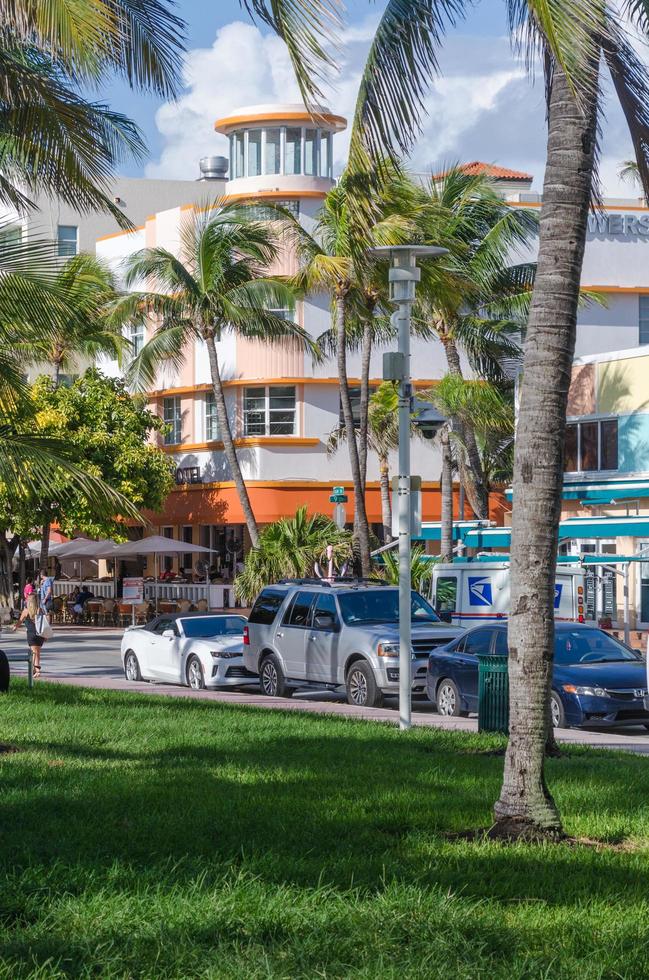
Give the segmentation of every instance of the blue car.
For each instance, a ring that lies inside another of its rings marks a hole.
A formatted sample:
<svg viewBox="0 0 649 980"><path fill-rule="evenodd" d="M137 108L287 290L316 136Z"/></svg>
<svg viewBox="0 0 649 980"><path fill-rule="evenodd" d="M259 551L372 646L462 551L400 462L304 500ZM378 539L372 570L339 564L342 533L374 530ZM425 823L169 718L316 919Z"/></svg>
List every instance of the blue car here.
<svg viewBox="0 0 649 980"><path fill-rule="evenodd" d="M646 664L641 654L612 637L601 629L575 623L557 622L555 626L555 645L551 702L552 719L555 727L643 725L649 729L649 711L644 707L647 688ZM454 716L477 712L478 702L478 654L507 655L507 625L492 625L473 628L457 639L437 648L430 654L427 671L427 694L440 714Z"/></svg>

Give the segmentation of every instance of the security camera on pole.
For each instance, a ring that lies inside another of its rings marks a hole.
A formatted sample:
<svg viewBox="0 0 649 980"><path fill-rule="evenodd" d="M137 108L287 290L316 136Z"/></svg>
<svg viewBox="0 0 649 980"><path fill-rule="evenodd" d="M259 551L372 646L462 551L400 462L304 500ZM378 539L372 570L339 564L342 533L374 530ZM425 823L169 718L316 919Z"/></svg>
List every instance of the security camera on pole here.
<svg viewBox="0 0 649 980"><path fill-rule="evenodd" d="M416 259L438 257L447 253L447 249L431 246L402 245L372 248L369 253L378 259L390 260L389 278L390 300L398 307L391 319L398 329L398 353L385 353L383 361L383 380L398 382L398 400L399 434L397 496L399 557L399 700L400 728L405 731L411 727L411 667L412 657L411 634L411 536L419 531L412 526L411 513L410 431L412 407L412 390L410 374L410 333L411 309L415 299L416 283L420 280L421 272L416 263ZM417 489L420 484L417 477Z"/></svg>

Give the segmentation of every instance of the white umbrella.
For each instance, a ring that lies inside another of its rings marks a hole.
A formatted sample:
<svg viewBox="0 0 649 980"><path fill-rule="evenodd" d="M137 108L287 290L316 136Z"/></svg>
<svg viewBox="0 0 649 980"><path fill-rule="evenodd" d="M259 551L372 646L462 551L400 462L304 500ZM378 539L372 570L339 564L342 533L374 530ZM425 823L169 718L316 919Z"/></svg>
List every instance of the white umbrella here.
<svg viewBox="0 0 649 980"><path fill-rule="evenodd" d="M155 535L135 541L130 541L120 545L116 545L113 549L96 557L113 557L118 559L132 557L154 555L154 576L156 613L158 608L158 556L162 554L199 553L210 553L210 549L205 547L175 540L159 535Z"/></svg>
<svg viewBox="0 0 649 980"><path fill-rule="evenodd" d="M60 558L76 558L83 557L90 558L107 557L118 545L110 539L103 539L97 541L79 538L60 546L60 549L66 550L55 550L54 554Z"/></svg>

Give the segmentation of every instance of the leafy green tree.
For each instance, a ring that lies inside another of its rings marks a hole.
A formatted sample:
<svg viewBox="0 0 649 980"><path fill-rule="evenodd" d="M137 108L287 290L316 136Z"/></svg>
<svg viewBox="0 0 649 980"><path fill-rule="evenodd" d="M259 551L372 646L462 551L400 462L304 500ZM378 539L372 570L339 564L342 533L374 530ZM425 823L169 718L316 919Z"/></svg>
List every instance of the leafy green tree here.
<svg viewBox="0 0 649 980"><path fill-rule="evenodd" d="M335 566L339 568L352 557L352 536L348 531L339 529L332 519L322 514L308 515L306 506L297 509L294 518L283 518L265 527L260 533L258 546L247 555L243 571L234 580L235 593L243 604L251 604L264 586L286 577L305 577L314 576L316 563L327 569L327 547L332 546Z"/></svg>
<svg viewBox="0 0 649 980"><path fill-rule="evenodd" d="M436 559L427 557L424 546L414 544L411 555L411 587L425 596L429 593L433 570ZM383 578L391 585L399 586L399 556L394 550L383 552L380 557L380 562L376 562L377 569Z"/></svg>
<svg viewBox="0 0 649 980"><path fill-rule="evenodd" d="M125 276L127 287L144 280L151 285L150 291L130 293L120 300L114 311L116 322L123 323L142 315L156 317L159 325L131 366L130 379L135 386L154 386L158 370L167 364L177 368L184 362L193 342L205 345L209 363L220 439L239 498L253 546L259 544L259 532L237 456L225 398L217 344L229 334L265 342L298 343L313 351L313 345L307 333L297 325L270 311L293 306L295 293L289 285L268 275L268 270L279 254L276 229L266 221L256 220L253 209L217 201L206 213L186 220L181 231L181 257L161 248L143 249L128 259Z"/></svg>

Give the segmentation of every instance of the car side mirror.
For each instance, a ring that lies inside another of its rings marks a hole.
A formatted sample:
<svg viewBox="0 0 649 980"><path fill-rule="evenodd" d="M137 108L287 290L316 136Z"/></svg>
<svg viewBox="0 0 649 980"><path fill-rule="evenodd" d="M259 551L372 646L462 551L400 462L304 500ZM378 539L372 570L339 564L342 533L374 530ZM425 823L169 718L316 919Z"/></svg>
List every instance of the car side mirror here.
<svg viewBox="0 0 649 980"><path fill-rule="evenodd" d="M175 634L174 630L170 629L167 629L163 631L162 636L164 638L170 639L174 639L176 634Z"/></svg>
<svg viewBox="0 0 649 980"><path fill-rule="evenodd" d="M328 612L324 612L315 615L315 625L318 629L335 630L337 629L337 621L333 614Z"/></svg>

